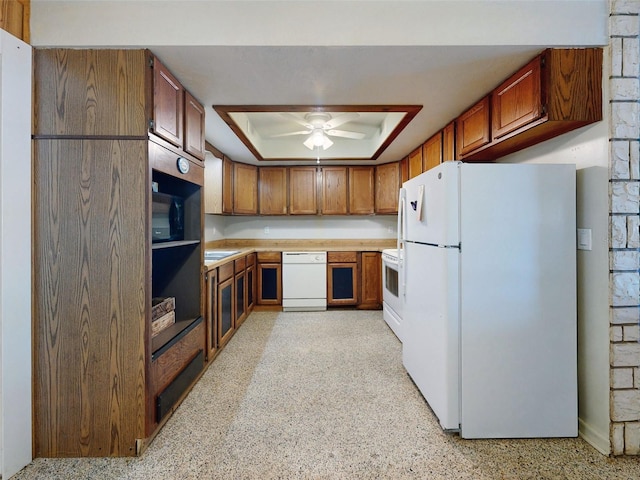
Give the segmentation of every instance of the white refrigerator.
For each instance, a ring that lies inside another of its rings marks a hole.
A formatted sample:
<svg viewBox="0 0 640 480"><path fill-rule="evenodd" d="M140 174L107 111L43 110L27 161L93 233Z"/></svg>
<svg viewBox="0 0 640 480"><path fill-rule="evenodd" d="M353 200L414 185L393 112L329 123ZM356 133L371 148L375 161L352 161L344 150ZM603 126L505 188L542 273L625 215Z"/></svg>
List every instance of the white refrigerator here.
<svg viewBox="0 0 640 480"><path fill-rule="evenodd" d="M404 257L402 273L405 333L402 356L405 368L445 430L457 431L465 438L575 437L577 433L576 221L575 165L565 164L479 164L447 162L404 183L400 193L400 242Z"/></svg>

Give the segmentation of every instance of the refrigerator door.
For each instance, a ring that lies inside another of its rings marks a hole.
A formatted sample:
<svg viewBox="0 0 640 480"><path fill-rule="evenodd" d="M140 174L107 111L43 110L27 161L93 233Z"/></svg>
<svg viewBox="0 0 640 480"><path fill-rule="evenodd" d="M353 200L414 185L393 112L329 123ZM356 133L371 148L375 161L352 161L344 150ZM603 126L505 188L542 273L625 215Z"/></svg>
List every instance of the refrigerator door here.
<svg viewBox="0 0 640 480"><path fill-rule="evenodd" d="M442 427L447 430L457 430L459 426L459 306L458 291L459 269L459 250L455 248L445 248L407 242L405 267L407 276L406 289L406 299L403 312L403 363L407 371L438 418Z"/></svg>
<svg viewBox="0 0 640 480"><path fill-rule="evenodd" d="M436 245L459 246L459 174L460 162L446 162L403 183L404 195L404 209L402 219L404 223L402 234L405 240Z"/></svg>
<svg viewBox="0 0 640 480"><path fill-rule="evenodd" d="M568 437L577 436L577 359L575 213L575 167L571 165L485 165L463 164L461 175L461 437L468 438Z"/></svg>

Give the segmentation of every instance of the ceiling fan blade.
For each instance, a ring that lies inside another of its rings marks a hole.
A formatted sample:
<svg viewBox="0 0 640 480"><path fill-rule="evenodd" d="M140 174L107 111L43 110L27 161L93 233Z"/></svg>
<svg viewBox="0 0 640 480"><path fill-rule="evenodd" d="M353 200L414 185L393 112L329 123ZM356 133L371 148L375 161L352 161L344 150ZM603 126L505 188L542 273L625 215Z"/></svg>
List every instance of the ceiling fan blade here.
<svg viewBox="0 0 640 480"><path fill-rule="evenodd" d="M324 132L327 134L333 136L359 140L365 138L366 134L359 132L354 132L342 130L336 130L332 129Z"/></svg>
<svg viewBox="0 0 640 480"><path fill-rule="evenodd" d="M300 135L310 134L312 130L303 130L299 131L291 132L286 133L271 135L268 137L273 138L282 137Z"/></svg>
<svg viewBox="0 0 640 480"><path fill-rule="evenodd" d="M333 129L345 123L352 121L356 119L360 116L358 112L349 112L337 116L326 122L322 128L326 130Z"/></svg>
<svg viewBox="0 0 640 480"><path fill-rule="evenodd" d="M294 114L289 112L282 112L281 115L282 116L303 126L308 129L313 129L313 125L312 125L308 122Z"/></svg>
<svg viewBox="0 0 640 480"><path fill-rule="evenodd" d="M334 142L330 140L326 135L324 138L324 141L322 147L325 150L329 148L333 145Z"/></svg>

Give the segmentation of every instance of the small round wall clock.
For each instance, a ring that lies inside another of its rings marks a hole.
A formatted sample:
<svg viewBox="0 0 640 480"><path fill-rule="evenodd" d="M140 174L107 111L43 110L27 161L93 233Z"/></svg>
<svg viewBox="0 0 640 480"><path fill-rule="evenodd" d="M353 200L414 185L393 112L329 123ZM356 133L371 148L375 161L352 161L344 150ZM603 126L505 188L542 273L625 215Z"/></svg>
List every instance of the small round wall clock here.
<svg viewBox="0 0 640 480"><path fill-rule="evenodd" d="M183 174L184 174L188 173L190 166L189 162L186 158L180 157L179 157L177 161L177 167L179 171Z"/></svg>

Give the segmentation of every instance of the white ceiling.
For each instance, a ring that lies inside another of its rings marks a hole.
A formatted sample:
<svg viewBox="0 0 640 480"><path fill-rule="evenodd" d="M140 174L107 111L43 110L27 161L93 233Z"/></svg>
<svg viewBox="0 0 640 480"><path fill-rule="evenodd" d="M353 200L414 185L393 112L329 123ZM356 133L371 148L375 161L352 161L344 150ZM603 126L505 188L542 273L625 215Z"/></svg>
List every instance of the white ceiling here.
<svg viewBox="0 0 640 480"><path fill-rule="evenodd" d="M131 0L123 1L77 0L31 0L31 39L34 46L150 48L206 107L206 139L233 160L257 164L256 158L214 111L212 105L423 105L422 110L373 164L401 159L545 47L607 45L608 0L244 0Z"/></svg>

